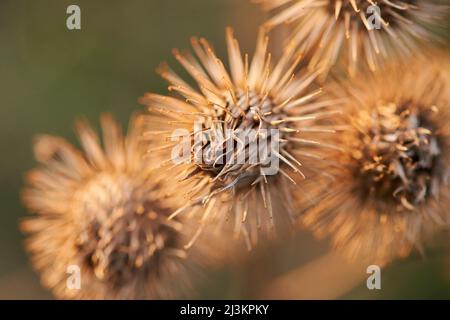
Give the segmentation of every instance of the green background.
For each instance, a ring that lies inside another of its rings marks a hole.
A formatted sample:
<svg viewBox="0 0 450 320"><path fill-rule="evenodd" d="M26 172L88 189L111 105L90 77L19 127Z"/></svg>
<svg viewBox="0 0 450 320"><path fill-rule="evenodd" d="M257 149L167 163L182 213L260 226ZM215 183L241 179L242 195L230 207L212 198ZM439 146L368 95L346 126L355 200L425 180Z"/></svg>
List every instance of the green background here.
<svg viewBox="0 0 450 320"><path fill-rule="evenodd" d="M153 71L161 61L169 61L172 66L176 65L171 55L171 48L188 48L191 35L203 36L211 41L221 57L225 55L224 29L228 24L234 27L243 51L252 52L257 27L265 18L258 8L244 0L142 0L137 1L87 0L68 1L64 0L1 0L0 5L0 203L0 298L52 298L51 294L40 286L38 278L31 268L22 246L23 238L17 227L19 220L28 214L20 203L19 194L25 172L34 165L31 150L32 136L41 132L61 135L75 142L72 126L75 118L85 115L95 126L101 112L110 111L125 126L132 111L141 108L136 100L147 91L164 92L166 85ZM315 241L306 233L273 248L273 252L254 252L246 265L211 272L195 297L208 298L234 298L253 297L255 290L274 276L293 269L326 253L327 244ZM450 298L450 251L440 247L430 250L427 258L416 255L394 264L383 270L383 289L375 292L367 290L364 282L340 297L349 299L358 298ZM74 3L81 7L82 30L69 31L66 27L66 7Z"/></svg>

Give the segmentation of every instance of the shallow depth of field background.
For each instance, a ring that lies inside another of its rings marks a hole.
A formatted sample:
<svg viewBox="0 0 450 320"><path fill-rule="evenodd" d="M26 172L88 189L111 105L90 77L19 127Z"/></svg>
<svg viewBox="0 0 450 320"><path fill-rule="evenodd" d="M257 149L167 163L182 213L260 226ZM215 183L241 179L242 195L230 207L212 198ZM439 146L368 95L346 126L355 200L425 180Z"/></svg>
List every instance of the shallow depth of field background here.
<svg viewBox="0 0 450 320"><path fill-rule="evenodd" d="M128 2L116 0L39 0L1 0L0 6L0 209L0 299L52 299L51 294L40 286L38 277L32 270L22 246L23 238L17 227L18 223L27 213L20 203L19 195L24 173L34 165L31 149L32 135L40 133L50 133L64 136L75 142L72 126L75 118L84 115L97 126L99 113L110 110L125 126L131 111L141 108L136 100L147 91L164 92L166 85L154 71L159 63L166 60L180 70L171 54L172 47L187 48L192 35L204 36L213 44L220 57L225 57L224 27L232 25L244 51L252 53L257 27L263 20L263 14L246 0L137 0ZM193 293L194 298L255 298L271 279L291 270L296 277L297 281L289 281L296 291L295 297L317 297L350 299L361 298L377 299L422 298L450 299L450 250L443 249L442 243L428 250L426 258L415 253L407 259L395 262L382 272L382 291L368 291L363 277L360 281L351 280L358 271L364 276L365 270L359 266L334 265L334 258L327 256L327 243L315 241L305 232L287 242L255 251L246 264L223 270L214 270L207 274L197 293ZM66 7L75 3L81 7L82 30L77 31L66 30ZM285 290L279 287L270 292L273 298Z"/></svg>

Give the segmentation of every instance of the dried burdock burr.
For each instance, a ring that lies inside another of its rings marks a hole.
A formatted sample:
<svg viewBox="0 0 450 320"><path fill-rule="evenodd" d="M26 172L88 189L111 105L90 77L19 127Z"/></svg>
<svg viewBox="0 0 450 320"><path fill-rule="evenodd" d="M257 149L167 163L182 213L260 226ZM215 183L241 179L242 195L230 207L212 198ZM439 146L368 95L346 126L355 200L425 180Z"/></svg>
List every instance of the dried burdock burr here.
<svg viewBox="0 0 450 320"><path fill-rule="evenodd" d="M46 135L37 137L34 146L35 157L41 164L27 174L23 197L24 204L35 214L21 223L21 228L27 236L26 245L34 267L40 273L43 284L54 292L56 298L107 299L150 299L178 297L190 289L191 271L195 273L204 261L208 261L206 249L194 248L187 253L182 247L191 236L188 225L176 219L166 220L173 209L167 206L142 157L145 150L141 140L140 117L132 117L128 134L124 137L119 126L109 114L101 116L101 125L103 133L103 148L93 129L84 121L78 121L76 128L83 149L78 150L63 138Z"/></svg>
<svg viewBox="0 0 450 320"><path fill-rule="evenodd" d="M338 62L344 64L352 76L359 68L368 66L372 71L380 68L385 64L385 60L394 57L420 54L419 44L438 38L432 29L445 24L450 8L444 1L436 0L382 0L378 1L366 0L251 0L259 4L273 15L264 25L269 29L282 24L286 24L291 28L287 46L296 47L300 52L313 55L308 66L313 67L318 66L327 71Z"/></svg>
<svg viewBox="0 0 450 320"><path fill-rule="evenodd" d="M333 164L327 172L335 179L320 177L308 189L310 193L310 202L306 204L307 208L300 219L301 223L320 237L330 236L334 246L354 258L366 258L374 262L386 263L395 257L408 255L414 247L421 251L423 245L439 229L448 228L450 221L449 209L450 203L450 192L448 182L450 171L450 104L449 55L435 53L434 63L424 59L410 59L404 64L397 63L372 76L364 74L352 81L343 82L336 91L337 96L348 96L342 122L348 126L338 137L330 136L330 141L340 146L342 151L329 153L325 157Z"/></svg>
<svg viewBox="0 0 450 320"><path fill-rule="evenodd" d="M292 210L289 190L296 187L295 177L304 178L302 166L314 167L318 159L314 153L308 151L311 145L320 146L320 134L334 132L333 128L322 125L320 121L337 113L335 107L338 101L315 101L322 91L313 82L321 70L310 72L302 69L296 76L293 72L302 58L287 50L280 59L275 61L267 50L269 40L264 31L260 30L253 59L249 61L248 55L242 56L238 42L233 36L232 30L228 28L226 34L230 72L216 55L211 45L204 39L192 38L192 44L196 57L188 51L182 52L174 50L175 57L196 82L196 87L183 80L165 64L159 68L159 72L170 84L169 90L175 92L178 96L166 96L148 93L141 100L148 108L146 139L150 142L149 154L158 160L162 180L167 182L169 192L185 196L178 209L170 216L187 215L200 218L197 236L212 222L233 224L235 238L243 236L249 247L257 242L259 234L272 235L274 230L290 224ZM186 246L191 246L195 241L195 237Z"/></svg>

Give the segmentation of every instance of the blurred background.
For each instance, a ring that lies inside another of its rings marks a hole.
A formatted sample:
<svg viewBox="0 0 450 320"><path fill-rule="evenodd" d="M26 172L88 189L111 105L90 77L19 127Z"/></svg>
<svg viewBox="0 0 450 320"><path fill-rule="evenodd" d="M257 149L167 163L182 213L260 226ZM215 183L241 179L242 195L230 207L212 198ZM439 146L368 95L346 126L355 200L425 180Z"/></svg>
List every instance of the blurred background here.
<svg viewBox="0 0 450 320"><path fill-rule="evenodd" d="M191 35L203 36L211 41L220 56L225 57L224 27L232 25L244 51L252 54L257 27L265 18L257 7L244 0L137 0L125 2L118 0L39 0L0 0L0 140L2 155L0 162L0 299L52 299L52 294L40 286L38 277L31 268L23 248L23 238L18 229L18 222L28 214L20 202L20 190L25 172L34 166L31 145L33 134L44 133L61 135L75 142L72 126L75 118L85 116L96 126L101 112L110 111L125 126L132 111L141 108L136 99L148 91L165 92L166 83L153 72L161 61L168 61L175 66L170 49L188 47ZM254 251L243 265L212 271L198 287L195 298L330 298L351 299L450 298L450 251L439 245L429 249L425 257L415 254L404 260L395 262L382 271L382 290L369 291L366 286L366 266L346 262L340 257L328 251L326 242L315 241L306 232ZM70 31L66 27L66 9L72 3L81 7L81 30ZM440 243L449 241L445 236Z"/></svg>

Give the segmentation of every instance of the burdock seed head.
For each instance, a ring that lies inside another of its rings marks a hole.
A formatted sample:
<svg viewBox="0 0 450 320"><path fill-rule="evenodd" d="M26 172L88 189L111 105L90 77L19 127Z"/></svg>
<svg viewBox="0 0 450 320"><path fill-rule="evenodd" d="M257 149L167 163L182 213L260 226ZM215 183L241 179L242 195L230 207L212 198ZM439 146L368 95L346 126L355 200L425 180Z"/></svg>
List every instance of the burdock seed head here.
<svg viewBox="0 0 450 320"><path fill-rule="evenodd" d="M319 122L337 112L333 108L338 101L324 101L316 104L316 99L321 93L321 88L313 89L313 81L321 71L302 71L295 77L293 72L301 58L288 51L276 62L267 51L269 39L261 29L253 59L249 60L248 55L242 56L237 40L233 37L232 30L228 27L226 36L229 60L229 72L206 39L192 38L192 44L196 57L189 52L174 51L175 57L197 83L193 86L183 80L166 65L160 66L159 73L172 85L168 88L180 97L171 97L148 93L141 100L148 106L149 114L147 118L148 129L146 135L151 145L149 152L154 157L160 160L162 179L168 182L168 192L184 195L180 209L173 213L172 218L181 213L199 212L201 219L197 235L213 220L230 221L234 226L236 237L243 235L248 244L256 242L258 232L270 234L277 223L282 224L289 221L291 211L289 190L294 186L295 176L304 178L302 166L314 166L315 154L309 150L322 146L314 139L324 132L334 131ZM194 242L195 236L187 246Z"/></svg>
<svg viewBox="0 0 450 320"><path fill-rule="evenodd" d="M345 251L353 257L364 257L384 263L395 257L408 255L414 246L420 249L423 242L439 228L448 227L450 220L448 208L450 204L448 180L450 172L450 133L448 125L450 117L449 55L437 54L434 58L440 65L421 59L407 60L408 70L395 65L371 77L359 78L352 82L344 83L340 88L349 90L349 100L343 121L349 125L336 142L344 152L329 153L328 158L337 165L328 172L334 176L334 180L322 179L310 188L314 202L301 219L302 223L320 236L331 235L334 246ZM343 90L338 94L343 95Z"/></svg>
<svg viewBox="0 0 450 320"><path fill-rule="evenodd" d="M103 149L93 130L83 121L77 123L77 133L83 149L78 150L62 138L44 135L36 138L34 152L41 165L28 173L23 194L23 202L35 215L22 222L21 227L27 235L26 249L30 252L34 267L40 272L44 285L51 289L58 298L131 299L138 298L142 299L165 298L177 296L180 290L187 289L189 279L185 273L191 265L202 262L194 249L189 255L183 250L184 238L189 232L187 225L175 220L168 221L167 217L173 209L166 206L142 159L143 151L139 118L132 118L128 135L124 137L117 123L108 115L103 115L101 119L103 134Z"/></svg>
<svg viewBox="0 0 450 320"><path fill-rule="evenodd" d="M417 48L418 44L436 38L431 30L445 21L449 11L450 7L441 0L382 0L378 1L366 0L252 0L274 15L266 22L265 27L272 28L281 24L288 24L291 28L288 46L296 47L300 52L311 54L310 67L321 66L326 72L338 61L344 61L348 68L349 73L353 75L357 69L365 64L373 71L380 68L388 57L411 55L416 55L420 52Z"/></svg>

